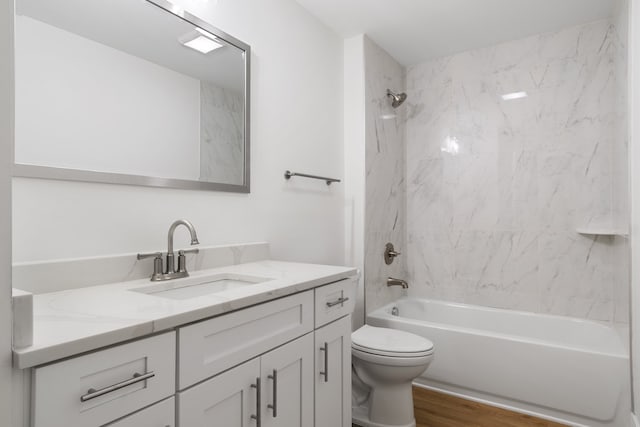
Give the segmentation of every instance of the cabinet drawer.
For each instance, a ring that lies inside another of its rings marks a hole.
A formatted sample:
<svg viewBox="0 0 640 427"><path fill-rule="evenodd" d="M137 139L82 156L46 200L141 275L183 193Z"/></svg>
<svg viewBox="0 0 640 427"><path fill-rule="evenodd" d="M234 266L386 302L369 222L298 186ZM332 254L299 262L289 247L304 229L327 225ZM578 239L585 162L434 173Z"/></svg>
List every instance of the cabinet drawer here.
<svg viewBox="0 0 640 427"><path fill-rule="evenodd" d="M317 328L331 322L352 312L354 308L356 293L356 278L348 278L331 284L316 288L315 291L315 327Z"/></svg>
<svg viewBox="0 0 640 427"><path fill-rule="evenodd" d="M173 397L162 402L156 404L137 413L133 414L113 423L109 424L104 427L175 427L175 400Z"/></svg>
<svg viewBox="0 0 640 427"><path fill-rule="evenodd" d="M171 332L99 351L75 358L34 369L33 378L33 427L88 427L101 426L169 396L175 392L175 333Z"/></svg>
<svg viewBox="0 0 640 427"><path fill-rule="evenodd" d="M263 353L275 347L313 330L313 290L258 305L182 328L178 332L178 343L180 351L178 381L180 390Z"/></svg>

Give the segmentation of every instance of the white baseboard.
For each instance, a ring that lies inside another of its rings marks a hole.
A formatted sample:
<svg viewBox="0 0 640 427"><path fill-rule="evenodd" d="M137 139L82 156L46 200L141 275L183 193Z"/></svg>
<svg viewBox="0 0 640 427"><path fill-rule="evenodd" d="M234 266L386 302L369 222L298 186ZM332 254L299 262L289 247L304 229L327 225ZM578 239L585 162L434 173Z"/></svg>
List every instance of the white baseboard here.
<svg viewBox="0 0 640 427"><path fill-rule="evenodd" d="M635 413L631 413L631 427L640 427L640 421Z"/></svg>

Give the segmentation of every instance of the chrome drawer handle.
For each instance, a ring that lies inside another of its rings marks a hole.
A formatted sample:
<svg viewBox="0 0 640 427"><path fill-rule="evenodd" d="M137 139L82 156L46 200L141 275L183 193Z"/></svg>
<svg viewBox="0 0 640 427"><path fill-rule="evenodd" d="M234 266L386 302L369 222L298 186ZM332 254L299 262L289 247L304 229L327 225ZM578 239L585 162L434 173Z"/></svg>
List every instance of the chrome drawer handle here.
<svg viewBox="0 0 640 427"><path fill-rule="evenodd" d="M272 391L273 395L273 404L268 404L267 407L273 411L273 418L277 418L277 371L275 368L272 375L268 375L269 379L273 380L273 387Z"/></svg>
<svg viewBox="0 0 640 427"><path fill-rule="evenodd" d="M261 427L261 378L257 376L256 380L256 384L251 384L251 388L256 388L256 413L255 415L251 415L251 419L255 419L256 421L256 427Z"/></svg>
<svg viewBox="0 0 640 427"><path fill-rule="evenodd" d="M151 378L155 376L155 373L153 371L143 374L135 373L132 378L110 386L108 386L98 390L91 388L88 390L86 394L80 397L81 402L85 402L98 397L123 388L146 380Z"/></svg>
<svg viewBox="0 0 640 427"><path fill-rule="evenodd" d="M340 298L339 298L335 301L326 303L327 307L332 307L340 304L344 304L345 302L349 300L349 297L342 297Z"/></svg>
<svg viewBox="0 0 640 427"><path fill-rule="evenodd" d="M324 376L324 382L328 382L328 375L329 371L328 362L329 357L328 350L328 344L329 343L325 342L323 347L320 348L320 351L324 352L324 372L321 371L319 375Z"/></svg>

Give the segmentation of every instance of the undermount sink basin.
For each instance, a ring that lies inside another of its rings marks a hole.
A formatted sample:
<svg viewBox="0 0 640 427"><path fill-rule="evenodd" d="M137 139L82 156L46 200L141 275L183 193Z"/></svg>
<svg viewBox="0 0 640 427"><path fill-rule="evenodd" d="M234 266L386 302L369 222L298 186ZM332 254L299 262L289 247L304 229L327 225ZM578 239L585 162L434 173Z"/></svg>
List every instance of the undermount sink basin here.
<svg viewBox="0 0 640 427"><path fill-rule="evenodd" d="M193 298L220 293L226 291L250 286L268 281L273 279L253 276L224 273L211 276L201 277L193 277L174 281L162 282L155 285L147 286L139 288L129 289L132 291L165 298L180 300Z"/></svg>

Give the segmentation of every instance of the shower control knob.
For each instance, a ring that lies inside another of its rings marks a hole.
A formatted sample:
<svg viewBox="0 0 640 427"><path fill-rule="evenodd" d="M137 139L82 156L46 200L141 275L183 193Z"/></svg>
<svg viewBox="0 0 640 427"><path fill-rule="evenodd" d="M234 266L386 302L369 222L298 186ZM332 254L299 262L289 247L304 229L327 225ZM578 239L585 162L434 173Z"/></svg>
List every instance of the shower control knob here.
<svg viewBox="0 0 640 427"><path fill-rule="evenodd" d="M395 251L394 247L392 243L387 243L385 247L384 258L386 264L388 265L392 264L392 263L397 256L401 255L401 253L396 251Z"/></svg>

